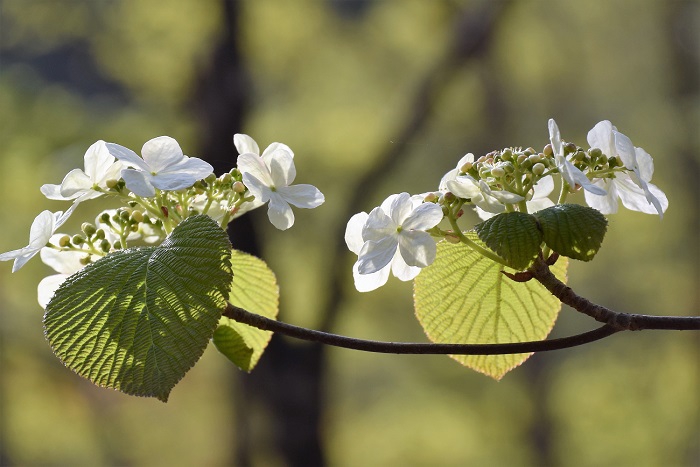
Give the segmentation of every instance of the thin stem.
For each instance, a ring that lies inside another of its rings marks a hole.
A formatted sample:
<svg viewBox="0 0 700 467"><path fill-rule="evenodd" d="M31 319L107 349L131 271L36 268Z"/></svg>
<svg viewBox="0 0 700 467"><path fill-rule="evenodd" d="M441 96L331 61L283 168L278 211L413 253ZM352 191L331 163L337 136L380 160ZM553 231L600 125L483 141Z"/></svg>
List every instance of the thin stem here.
<svg viewBox="0 0 700 467"><path fill-rule="evenodd" d="M502 265L507 266L504 260L491 251L480 246L463 234L458 224L453 216L448 216L449 221L453 229L455 234L459 237L460 241L481 254L486 257Z"/></svg>
<svg viewBox="0 0 700 467"><path fill-rule="evenodd" d="M606 325L594 330L572 336L550 340L513 343L489 344L447 344L387 342L358 339L304 328L267 318L247 311L241 308L228 304L223 315L236 321L264 330L272 331L295 338L343 348L376 353L407 354L498 355L538 352L558 350L582 345L602 339L619 331L614 328Z"/></svg>

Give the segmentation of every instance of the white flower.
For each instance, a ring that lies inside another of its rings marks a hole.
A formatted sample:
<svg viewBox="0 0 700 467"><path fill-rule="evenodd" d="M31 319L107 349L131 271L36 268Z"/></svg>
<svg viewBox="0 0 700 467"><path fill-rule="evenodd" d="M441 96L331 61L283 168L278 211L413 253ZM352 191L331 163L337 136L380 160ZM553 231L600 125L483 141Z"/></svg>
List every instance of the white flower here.
<svg viewBox="0 0 700 467"><path fill-rule="evenodd" d="M143 146L142 151L143 159L129 149L114 143L106 143L111 154L121 161L132 167L121 171L121 176L125 180L127 188L137 195L143 197L155 197L155 189L167 191L175 191L191 187L198 180L205 178L213 172L213 167L208 163L198 158L185 156L176 140L167 136L160 136L147 141Z"/></svg>
<svg viewBox="0 0 700 467"><path fill-rule="evenodd" d="M434 261L436 253L435 240L425 231L437 225L443 218L442 207L432 203L423 203L422 197L410 197L407 192L387 197L380 207L373 209L369 215L363 212L352 217L347 225L345 239L349 249L360 256L353 268L356 288L360 291L373 290L386 283L390 271L402 281L412 280L422 269Z"/></svg>
<svg viewBox="0 0 700 467"><path fill-rule="evenodd" d="M621 133L608 121L604 120L595 125L589 132L587 140L590 146L598 148L608 157L619 157L624 165L632 173L614 173L614 178L603 178L594 180L595 185L603 187L607 190L607 196L597 196L586 193L586 200L588 204L605 214L616 213L618 196L626 208L650 214L658 214L662 217L668 206L668 201L665 194L657 187L650 183L654 169L653 161L650 155L641 148L635 147L627 136Z"/></svg>
<svg viewBox="0 0 700 467"><path fill-rule="evenodd" d="M70 276L86 266L80 261L87 256L92 256L88 252L79 250L63 251L48 247L43 247L40 252L40 256L43 262L55 270L58 274L48 276L41 280L37 288L38 302L42 308L46 308L46 306L52 298L59 286ZM61 235L56 235L51 238L51 243L57 243Z"/></svg>
<svg viewBox="0 0 700 467"><path fill-rule="evenodd" d="M85 170L75 169L67 174L60 185L46 184L41 187L41 191L48 199L63 200L69 200L76 199L76 203L101 196L103 192L96 189L107 190L107 180L119 180L122 164L110 154L104 141L100 140L90 146L84 156L84 162Z"/></svg>
<svg viewBox="0 0 700 467"><path fill-rule="evenodd" d="M559 171L563 178L573 190L578 185L582 186L585 190L598 195L606 195L605 190L591 183L585 174L566 159L559 129L554 119L549 119L548 125L550 138L554 154L556 164Z"/></svg>
<svg viewBox="0 0 700 467"><path fill-rule="evenodd" d="M532 195L527 194L529 198L531 195L530 201L526 201L527 209L528 213L532 213L554 205L554 202L548 197L554 188L554 182L552 176L546 176L538 181L538 182L533 188ZM491 211L487 211L478 206L477 205L476 210L479 217L483 220L487 220L496 215L498 213ZM498 212L504 212L502 210Z"/></svg>
<svg viewBox="0 0 700 467"><path fill-rule="evenodd" d="M504 190L494 190L483 180L477 180L469 174L461 174L461 168L467 163L474 163L474 155L470 153L461 158L457 167L443 176L439 186L440 191L448 191L461 198L468 199L477 206L476 210L480 217L486 219L495 214L505 211L505 204L515 204L525 199L521 196Z"/></svg>
<svg viewBox="0 0 700 467"><path fill-rule="evenodd" d="M296 170L294 165L293 154L286 145L278 143L269 146L261 156L257 155L258 148L253 139L245 135L237 135L234 140L239 151L248 150L256 152L242 152L237 159L237 166L242 174L243 182L253 196L263 204L269 201L268 216L272 224L280 230L286 230L294 224L294 216L290 204L300 208L314 208L322 204L325 200L324 196L316 187L306 184L302 184L290 186L296 176Z"/></svg>
<svg viewBox="0 0 700 467"><path fill-rule="evenodd" d="M75 202L66 212L59 211L55 213L45 210L36 217L32 224L30 231L30 240L28 246L23 248L0 254L0 261L14 260L12 272L16 272L44 247L45 247L54 233L70 216L77 205Z"/></svg>
<svg viewBox="0 0 700 467"><path fill-rule="evenodd" d="M554 205L554 202L548 197L554 189L554 181L552 176L546 176L541 179L534 185L531 199L526 202L528 213L536 212Z"/></svg>

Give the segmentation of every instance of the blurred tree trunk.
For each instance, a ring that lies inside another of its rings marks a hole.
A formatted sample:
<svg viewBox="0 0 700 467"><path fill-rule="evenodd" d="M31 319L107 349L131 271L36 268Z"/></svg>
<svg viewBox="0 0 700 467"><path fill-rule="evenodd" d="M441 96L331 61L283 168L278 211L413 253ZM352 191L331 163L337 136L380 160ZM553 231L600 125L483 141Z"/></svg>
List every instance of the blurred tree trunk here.
<svg viewBox="0 0 700 467"><path fill-rule="evenodd" d="M700 229L700 185L696 182L700 177L700 140L697 136L700 100L700 41L698 41L697 20L700 8L696 1L687 0L666 3L666 22L669 53L672 69L668 71L674 79L672 90L681 117L678 121L683 126L682 133L684 144L669 150L679 161L683 168L680 173L683 178L678 182L686 186L685 191L690 194L690 204L684 212L691 217L685 238L697 238L697 233ZM700 416L695 420L695 428L689 434L687 457L687 465L700 465L700 440L697 435L700 430ZM696 283L700 283L700 248L697 242L692 241L682 247L695 260L693 271ZM691 309L700 311L700 289L696 288ZM700 352L700 336L696 335L694 339L696 344L696 359Z"/></svg>
<svg viewBox="0 0 700 467"><path fill-rule="evenodd" d="M236 378L241 378L232 389L235 409L236 437L230 444L236 450L232 455L233 464L240 466L250 465L255 459L255 449L266 449L289 466L315 466L324 464L319 435L321 407L321 382L323 378L322 349L320 345L293 345L278 336L274 336L258 366L250 375L236 372ZM213 49L208 63L200 75L194 94L193 108L201 125L201 155L214 166L216 174L227 172L234 166L237 154L232 141L234 133L242 131L252 88L241 53L238 32L241 3L235 0L223 0L223 26L219 41ZM262 257L263 250L257 239L254 224L254 212L234 221L235 229L229 229L229 236L235 248ZM272 428L271 439L257 439L251 423L255 417L270 416L269 424ZM267 409L264 414L259 413L258 407Z"/></svg>

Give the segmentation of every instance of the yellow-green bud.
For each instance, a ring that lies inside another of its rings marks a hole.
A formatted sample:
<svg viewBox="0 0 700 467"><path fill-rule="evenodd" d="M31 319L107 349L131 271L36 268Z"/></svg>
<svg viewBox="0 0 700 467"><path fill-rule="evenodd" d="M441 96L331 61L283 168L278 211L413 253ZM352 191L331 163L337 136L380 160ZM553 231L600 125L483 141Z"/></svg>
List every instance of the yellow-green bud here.
<svg viewBox="0 0 700 467"><path fill-rule="evenodd" d="M437 202L438 198L438 195L434 193L429 193L425 196L424 200L425 202L429 202L433 203Z"/></svg>
<svg viewBox="0 0 700 467"><path fill-rule="evenodd" d="M533 154L529 156L528 159L531 163L535 164L541 161L542 156L541 158L540 154Z"/></svg>
<svg viewBox="0 0 700 467"><path fill-rule="evenodd" d="M473 166L473 163L471 162L466 162L465 164L460 167L460 172L465 174L471 170Z"/></svg>
<svg viewBox="0 0 700 467"><path fill-rule="evenodd" d="M136 210L131 213L131 219L136 222L138 223L143 221L144 217L142 212Z"/></svg>
<svg viewBox="0 0 700 467"><path fill-rule="evenodd" d="M209 174L204 180L206 183L210 185L214 183L217 179L216 175L213 173Z"/></svg>
<svg viewBox="0 0 700 467"><path fill-rule="evenodd" d="M524 161L528 159L528 155L524 154L519 154L517 157L517 163L519 164L523 164Z"/></svg>
<svg viewBox="0 0 700 467"><path fill-rule="evenodd" d="M81 245L85 243L85 238L78 234L77 234L72 237L71 242L75 245Z"/></svg>
<svg viewBox="0 0 700 467"><path fill-rule="evenodd" d="M95 226L87 222L85 222L81 225L81 229L85 234L88 238L95 234L96 230Z"/></svg>
<svg viewBox="0 0 700 467"><path fill-rule="evenodd" d="M543 154L547 157L552 157L553 155L553 148L551 144L547 144L543 149Z"/></svg>
<svg viewBox="0 0 700 467"><path fill-rule="evenodd" d="M511 149L506 149L502 152L501 157L501 159L505 161L511 161L513 158L513 154Z"/></svg>
<svg viewBox="0 0 700 467"><path fill-rule="evenodd" d="M533 174L538 175L538 176L543 174L546 169L545 165L541 163L537 162L531 169Z"/></svg>
<svg viewBox="0 0 700 467"><path fill-rule="evenodd" d="M237 181L233 183L232 187L233 191L240 194L240 193L244 193L246 191L246 187L241 181Z"/></svg>
<svg viewBox="0 0 700 467"><path fill-rule="evenodd" d="M95 237L98 239L104 239L105 237L105 232L104 230L100 228L101 229L97 229L95 233Z"/></svg>
<svg viewBox="0 0 700 467"><path fill-rule="evenodd" d="M228 184L232 182L232 177L230 173L224 173L220 178L221 182L224 184Z"/></svg>
<svg viewBox="0 0 700 467"><path fill-rule="evenodd" d="M84 266L90 263L91 261L90 255L88 255L79 259L80 264Z"/></svg>
<svg viewBox="0 0 700 467"><path fill-rule="evenodd" d="M602 151L598 148L592 148L588 150L590 157L594 160L600 159L603 155Z"/></svg>
<svg viewBox="0 0 700 467"><path fill-rule="evenodd" d="M61 247L67 247L70 243L71 239L70 236L66 235L63 235L58 241L58 245Z"/></svg>
<svg viewBox="0 0 700 467"><path fill-rule="evenodd" d="M111 245L109 241L105 239L103 239L100 243L100 249L104 252L109 252Z"/></svg>
<svg viewBox="0 0 700 467"><path fill-rule="evenodd" d="M569 154L575 152L577 149L576 145L573 143L569 143L571 142L564 144L564 152L565 154Z"/></svg>
<svg viewBox="0 0 700 467"><path fill-rule="evenodd" d="M109 189L115 189L118 185L119 180L113 179L108 179L105 183L106 187Z"/></svg>
<svg viewBox="0 0 700 467"><path fill-rule="evenodd" d="M504 168L500 167L494 167L491 171L491 175L497 178L500 178L504 176L505 175L505 171Z"/></svg>

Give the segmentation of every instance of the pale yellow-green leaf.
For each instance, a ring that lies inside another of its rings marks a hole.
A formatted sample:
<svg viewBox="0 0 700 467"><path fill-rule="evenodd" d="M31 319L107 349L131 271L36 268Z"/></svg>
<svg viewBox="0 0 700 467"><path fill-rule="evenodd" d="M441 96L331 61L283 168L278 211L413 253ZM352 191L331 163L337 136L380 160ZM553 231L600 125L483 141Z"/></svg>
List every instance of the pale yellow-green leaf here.
<svg viewBox="0 0 700 467"><path fill-rule="evenodd" d="M279 295L279 290L274 273L267 266L265 262L254 256L233 249L231 261L234 275L229 298L230 303L253 313L274 319L278 315ZM222 317L213 337L214 343L218 350L244 371L250 372L257 363L270 340L272 335L272 331L266 331L240 323L226 317Z"/></svg>
<svg viewBox="0 0 700 467"><path fill-rule="evenodd" d="M430 340L437 343L501 343L543 340L551 331L562 304L540 284L534 280L523 283L514 282L501 273L502 269L513 271L479 254L464 244L452 244L444 241L439 243L435 262L421 272L414 282L414 301L417 318ZM450 355L463 365L499 380L509 371L524 362L531 354L515 354L511 355ZM567 258L561 258L551 269L559 279L566 282ZM467 233L473 241L480 242L474 233Z"/></svg>

